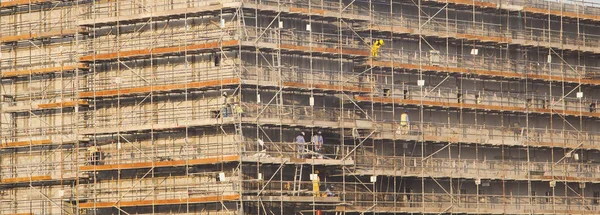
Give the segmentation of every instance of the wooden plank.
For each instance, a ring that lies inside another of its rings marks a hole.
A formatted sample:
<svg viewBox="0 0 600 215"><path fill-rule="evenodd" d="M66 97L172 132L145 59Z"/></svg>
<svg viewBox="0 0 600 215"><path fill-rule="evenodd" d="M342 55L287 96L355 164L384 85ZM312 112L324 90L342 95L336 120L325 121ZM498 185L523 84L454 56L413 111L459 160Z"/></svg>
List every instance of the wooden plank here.
<svg viewBox="0 0 600 215"><path fill-rule="evenodd" d="M170 167L177 166L194 165L211 164L231 162L238 161L241 157L238 155L230 155L228 156L223 156L203 158L199 159L185 160L165 161L149 162L144 162L121 164L97 165L80 166L80 171L106 171L113 170L132 169L136 169L158 167Z"/></svg>
<svg viewBox="0 0 600 215"><path fill-rule="evenodd" d="M26 141L12 142L4 143L0 144L0 149L3 148L8 148L27 147L31 145L34 146L41 145L45 145L50 144L53 142L49 139L44 139L46 140L38 140Z"/></svg>
<svg viewBox="0 0 600 215"><path fill-rule="evenodd" d="M150 13L145 13L128 15L124 15L104 18L98 19L91 19L79 21L78 25L82 26L86 26L93 27L113 25L118 22L122 23L145 22L151 19L154 21L157 21L182 17L193 17L203 13L210 13L216 11L231 9L237 8L241 6L241 2L230 2L232 3L218 4L213 4L195 7L174 9L170 10L158 11L154 11Z"/></svg>
<svg viewBox="0 0 600 215"><path fill-rule="evenodd" d="M80 100L78 101L71 101L54 103L50 103L40 104L36 106L40 109L43 109L58 108L71 107L75 107L76 105L76 104L84 106L87 105L89 105L87 101Z"/></svg>
<svg viewBox="0 0 600 215"><path fill-rule="evenodd" d="M230 194L232 195L211 196L197 197L181 199L169 199L147 200L128 201L110 202L88 202L79 204L79 208L84 209L106 208L117 207L133 207L144 206L167 205L172 205L192 203L209 203L225 201L234 201L240 199L240 194Z"/></svg>
<svg viewBox="0 0 600 215"><path fill-rule="evenodd" d="M17 35L0 37L0 42L14 42L28 40L40 39L56 37L69 36L77 34L79 32L83 33L86 32L84 29L64 29L62 30L58 30L39 33L32 33Z"/></svg>
<svg viewBox="0 0 600 215"><path fill-rule="evenodd" d="M40 4L45 3L54 2L54 0L11 0L13 1L0 2L0 8L14 7L18 6L22 6L32 4L32 5L36 4Z"/></svg>
<svg viewBox="0 0 600 215"><path fill-rule="evenodd" d="M473 6L483 7L496 8L497 6L497 4L488 2L477 1L469 0L436 0L436 1L444 3L448 2L449 3L459 4Z"/></svg>
<svg viewBox="0 0 600 215"><path fill-rule="evenodd" d="M354 55L359 56L370 56L370 51L359 49L349 49L331 48L314 46L313 48L312 46L312 52L316 52L334 54ZM282 49L286 49L294 51L310 52L311 51L311 47L307 46L303 46L286 44L281 44L280 47Z"/></svg>
<svg viewBox="0 0 600 215"><path fill-rule="evenodd" d="M125 51L119 52L100 54L96 54L84 56L80 57L80 61L106 61L120 59L124 59L140 57L157 56L180 53L189 52L194 52L204 50L209 50L216 49L222 47L226 47L237 46L240 42L237 40L226 40L228 41L216 42L212 42L200 44L196 44L184 46L165 47L150 49L146 49Z"/></svg>
<svg viewBox="0 0 600 215"><path fill-rule="evenodd" d="M497 77L513 78L542 80L550 82L554 81L557 82L561 82L578 83L594 85L600 85L600 80L590 79L586 79L570 78L558 76L519 73L507 71L497 71L489 70L473 69L452 67L430 66L422 66L423 70L439 72L455 73ZM418 70L420 65L412 64L408 64L396 62L382 61L376 61L370 62L370 61L365 64L367 66L387 68L394 68L409 69Z"/></svg>
<svg viewBox="0 0 600 215"><path fill-rule="evenodd" d="M310 11L308 8L306 8L290 7L289 10L290 13L302 13L306 15L319 15L323 16L325 14L325 10L319 9L312 9L311 7Z"/></svg>
<svg viewBox="0 0 600 215"><path fill-rule="evenodd" d="M581 13L571 12L556 10L550 10L542 8L532 7L523 7L523 11L526 12L539 14L546 15L551 15L561 17L565 17L577 19L586 19L596 21L600 21L600 15L594 15ZM486 8L498 8L498 4L489 2L476 1L468 0L433 0L442 3L447 3L445 2L464 5L481 7Z"/></svg>
<svg viewBox="0 0 600 215"><path fill-rule="evenodd" d="M351 86L330 85L324 84L308 84L297 82L285 82L282 84L286 87L290 87L308 89L314 88L323 90L340 91L361 92L372 92L372 88L367 88Z"/></svg>
<svg viewBox="0 0 600 215"><path fill-rule="evenodd" d="M456 38L460 39L473 40L487 42L506 43L510 43L512 42L512 38L502 37L485 36L468 34L463 34L457 33L456 36Z"/></svg>
<svg viewBox="0 0 600 215"><path fill-rule="evenodd" d="M19 183L28 182L45 181L50 180L52 179L50 175L46 175L44 176L39 176L27 177L9 178L4 179L0 180L0 183L4 184L13 183Z"/></svg>
<svg viewBox="0 0 600 215"><path fill-rule="evenodd" d="M525 12L540 14L547 15L551 15L561 17L565 17L577 19L586 19L596 21L600 21L600 16L596 15L585 14L555 10L551 10L533 7L524 7L523 10Z"/></svg>
<svg viewBox="0 0 600 215"><path fill-rule="evenodd" d="M16 77L20 77L32 75L38 75L42 74L55 73L63 71L73 71L77 69L88 69L88 67L84 64L79 64L77 65L71 65L55 67L44 68L40 69L26 70L19 70L4 72L2 73L2 77L5 78Z"/></svg>
<svg viewBox="0 0 600 215"><path fill-rule="evenodd" d="M420 34L426 36L431 36L441 38L453 37L457 39L473 40L478 41L488 42L505 43L512 43L512 39L507 37L499 37L476 35L472 34L450 33L441 33L426 31L424 31ZM392 26L382 26L370 24L368 30L384 32L389 32L399 34L412 34L416 35L419 34L413 30L415 29L410 29L402 27Z"/></svg>
<svg viewBox="0 0 600 215"><path fill-rule="evenodd" d="M513 112L518 112L525 113L528 111L533 113L548 114L559 114L575 116L600 117L600 113L582 112L577 111L561 110L554 110L542 108L530 108L528 109L524 107L492 105L476 104L460 103L448 102L426 101L386 97L378 97L358 96L358 95L354 97L358 101L366 102L385 103L394 103L402 105L411 105L418 106L422 104L425 106L433 106L445 108L464 109L476 109L486 111Z"/></svg>
<svg viewBox="0 0 600 215"><path fill-rule="evenodd" d="M6 214L9 215L35 215L32 213L16 213L14 214Z"/></svg>
<svg viewBox="0 0 600 215"><path fill-rule="evenodd" d="M235 85L240 83L240 78L228 78L230 79L217 80L198 82L194 82L183 84L160 85L149 87L144 87L126 88L115 90L110 90L81 92L78 94L80 98L107 97L122 95L126 95L141 94L153 92L170 91L184 89L198 89L210 87L215 87L223 85Z"/></svg>

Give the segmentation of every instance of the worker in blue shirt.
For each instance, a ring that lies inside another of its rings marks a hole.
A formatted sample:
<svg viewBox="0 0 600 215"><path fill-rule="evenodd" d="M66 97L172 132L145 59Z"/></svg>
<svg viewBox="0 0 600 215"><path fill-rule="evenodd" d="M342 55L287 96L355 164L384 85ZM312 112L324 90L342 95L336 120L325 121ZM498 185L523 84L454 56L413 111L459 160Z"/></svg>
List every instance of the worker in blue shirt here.
<svg viewBox="0 0 600 215"><path fill-rule="evenodd" d="M305 133L303 132L302 132L297 136L296 137L296 141L298 153L297 158L304 158L304 156L306 145L304 137Z"/></svg>

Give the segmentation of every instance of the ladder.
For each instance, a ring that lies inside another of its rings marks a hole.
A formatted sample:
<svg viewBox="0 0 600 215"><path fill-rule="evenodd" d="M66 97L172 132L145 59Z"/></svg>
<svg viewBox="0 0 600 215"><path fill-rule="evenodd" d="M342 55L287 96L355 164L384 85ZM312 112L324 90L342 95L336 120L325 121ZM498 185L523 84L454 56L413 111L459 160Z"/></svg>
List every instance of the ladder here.
<svg viewBox="0 0 600 215"><path fill-rule="evenodd" d="M303 165L301 164L297 164L295 167L295 171L294 182L293 187L294 185L293 191L294 191L293 195L299 195L299 192L301 188L302 175L302 171Z"/></svg>
<svg viewBox="0 0 600 215"><path fill-rule="evenodd" d="M246 150L246 144L243 144L244 138L242 132L242 126L241 113L238 113L237 110L233 110L237 108L237 106L236 105L232 105L231 107L234 118L235 116L234 126L236 142L241 143L241 148L242 152L245 152Z"/></svg>
<svg viewBox="0 0 600 215"><path fill-rule="evenodd" d="M236 122L234 123L235 133L236 135L240 135L241 137L242 133L241 122Z"/></svg>

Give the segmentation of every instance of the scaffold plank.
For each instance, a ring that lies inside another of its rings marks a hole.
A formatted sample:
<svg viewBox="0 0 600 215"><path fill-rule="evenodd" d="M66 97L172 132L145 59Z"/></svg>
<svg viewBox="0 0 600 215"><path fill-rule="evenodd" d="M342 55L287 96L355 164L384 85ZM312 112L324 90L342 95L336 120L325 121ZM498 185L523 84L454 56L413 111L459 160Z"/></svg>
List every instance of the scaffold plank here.
<svg viewBox="0 0 600 215"><path fill-rule="evenodd" d="M309 84L297 82L285 82L283 83L284 87L289 87L305 89L316 89L332 91L341 91L360 92L372 92L372 90L373 89L369 88L350 86L331 85L325 84Z"/></svg>
<svg viewBox="0 0 600 215"><path fill-rule="evenodd" d="M111 17L104 18L83 20L78 22L78 25L81 26L93 27L94 26L98 27L114 25L118 23L128 24L129 23L144 22L149 20L158 21L169 19L174 19L184 17L189 17L198 16L199 14L215 12L216 11L239 8L242 4L238 2L232 2L230 3L218 4L214 4L198 7L194 7L184 8L162 11L154 11L147 13L136 14L130 15L123 15Z"/></svg>
<svg viewBox="0 0 600 215"><path fill-rule="evenodd" d="M447 102L429 101L425 100L423 101L419 100L384 97L380 97L358 96L358 95L354 97L358 101L364 102L385 103L394 103L402 105L413 105L417 106L421 105L428 106L433 106L445 108L466 109L475 109L487 111L512 112L523 112L521 113L530 112L544 114L559 114L575 116L600 117L600 113L586 112L563 110L558 109L551 110L553 109L535 108L530 108L511 106L487 105L479 104L475 104Z"/></svg>
<svg viewBox="0 0 600 215"><path fill-rule="evenodd" d="M468 34L464 34L458 33L455 36L456 38L461 39L472 40L486 42L505 43L511 43L512 41L512 39L510 38L504 37L484 36Z"/></svg>
<svg viewBox="0 0 600 215"><path fill-rule="evenodd" d="M456 174L452 174L442 171L439 172L435 171L429 171L439 168L443 168L445 167L427 166L422 167L427 170L424 176L434 178L451 178L474 179L495 180L534 181L557 181L580 182L595 182L597 179L590 177L554 176L550 175L537 175L529 174L525 171L518 174L505 174L511 170L498 170L498 172L494 172L485 170L477 173L473 172L474 173L457 172ZM391 168L382 167L382 168L375 167L375 169L356 169L353 171L346 174L350 175L367 175L412 177L416 178L423 177L420 167L405 167ZM548 171L544 171L544 174L551 174L554 172ZM451 162L452 158L447 160ZM507 166L503 168L509 167Z"/></svg>
<svg viewBox="0 0 600 215"><path fill-rule="evenodd" d="M290 13L300 13L314 15L321 15L321 16L325 15L325 10L320 9L316 9L312 8L309 10L308 8L290 7L289 10Z"/></svg>
<svg viewBox="0 0 600 215"><path fill-rule="evenodd" d="M36 106L40 109L42 109L59 108L70 107L74 107L77 105L88 105L90 104L86 101L80 100L78 101L70 101L64 102L50 103L40 104Z"/></svg>
<svg viewBox="0 0 600 215"><path fill-rule="evenodd" d="M0 183L5 184L19 183L28 182L45 181L50 180L52 179L50 175L45 175L43 176L22 177L12 178L7 178L0 180Z"/></svg>
<svg viewBox="0 0 600 215"><path fill-rule="evenodd" d="M310 202L329 203L334 203L339 202L341 201L340 197L323 197L303 196L245 196L243 197L244 201L252 201L273 202L304 202L306 203Z"/></svg>
<svg viewBox="0 0 600 215"><path fill-rule="evenodd" d="M284 5L275 5L255 4L248 2L244 2L243 8L253 10L258 10L264 12L282 13L292 15L312 16L314 18L323 18L342 19L346 19L368 21L372 19L367 15L361 14L345 13L341 13L338 11L327 10L321 9L311 8L310 10L306 7L287 7Z"/></svg>
<svg viewBox="0 0 600 215"><path fill-rule="evenodd" d="M523 7L523 11L526 12L540 14L547 15L551 15L559 17L565 17L577 19L584 19L596 21L600 21L600 16L596 15L583 14L579 13L570 12L557 10L550 10L541 8L529 7Z"/></svg>
<svg viewBox="0 0 600 215"><path fill-rule="evenodd" d="M87 101L81 100L76 101L57 102L53 103L46 103L35 105L30 105L10 106L3 109L2 112L12 113L17 112L24 112L32 110L55 109L60 108L64 108L75 107L76 105L85 106L89 105Z"/></svg>
<svg viewBox="0 0 600 215"><path fill-rule="evenodd" d="M117 207L130 207L147 206L168 205L172 205L194 203L194 204L201 203L209 203L225 201L234 201L240 199L240 194L233 194L229 195L209 196L188 198L182 199L183 198L175 199L165 199L147 200L129 201L107 202L88 202L79 204L79 208L84 209L106 208Z"/></svg>
<svg viewBox="0 0 600 215"><path fill-rule="evenodd" d="M351 49L329 48L325 47L313 46L312 49L308 46L304 46L285 44L281 44L280 47L281 49L285 49L293 51L310 52L316 52L332 54L340 54L347 55L362 56L367 57L365 56L370 56L370 51L358 49Z"/></svg>
<svg viewBox="0 0 600 215"><path fill-rule="evenodd" d="M495 8L497 7L497 4L489 2L476 1L470 0L434 0L436 1L444 3L449 3L460 4L465 5L482 7Z"/></svg>
<svg viewBox="0 0 600 215"><path fill-rule="evenodd" d="M436 66L420 66L416 64L410 64L397 62L381 61L369 61L364 65L371 67L393 68L406 69L416 70L421 69L428 71L442 72L451 73L468 74L484 76L499 77L509 78L530 79L541 80L551 82L556 82L579 83L593 85L600 85L600 80L590 79L582 79L566 77L548 75L538 74L533 74L519 73L507 71L500 71L486 70L466 68L448 67Z"/></svg>
<svg viewBox="0 0 600 215"><path fill-rule="evenodd" d="M0 2L0 8L6 8L11 7L22 6L32 4L32 5L37 4L39 4L53 2L56 0L14 0L10 1Z"/></svg>
<svg viewBox="0 0 600 215"><path fill-rule="evenodd" d="M355 164L354 160L349 159L345 160L337 159L325 159L303 158L293 158L279 157L262 157L246 156L242 156L242 162L255 163L257 162L265 164L269 163L270 164L305 164L319 166L332 166L349 165L353 165Z"/></svg>
<svg viewBox="0 0 600 215"><path fill-rule="evenodd" d="M191 165L202 165L222 163L233 162L241 160L239 155L228 155L226 156L210 157L197 159L185 160L164 161L150 162L144 162L121 164L97 165L89 165L79 167L80 171L108 171L112 170L135 169L152 168L165 167L169 167Z"/></svg>
<svg viewBox="0 0 600 215"><path fill-rule="evenodd" d="M14 148L23 147L34 146L51 144L53 142L49 139L44 139L46 140L40 140L24 141L12 142L4 143L0 144L0 149L5 148Z"/></svg>
<svg viewBox="0 0 600 215"><path fill-rule="evenodd" d="M78 69L82 70L84 69L88 69L89 67L84 64L79 64L75 65L71 65L55 67L43 68L39 69L25 70L19 70L4 72L2 72L2 78L6 78L21 77L32 75L39 75L44 74L55 73L65 71L73 71Z"/></svg>
<svg viewBox="0 0 600 215"><path fill-rule="evenodd" d="M126 88L115 90L109 90L81 92L78 94L80 98L109 97L149 93L154 92L162 92L178 90L193 89L198 89L212 87L216 87L226 85L236 85L240 83L240 78L228 78L230 79L215 80L199 82L194 82L183 84L178 84L162 85L142 87Z"/></svg>
<svg viewBox="0 0 600 215"><path fill-rule="evenodd" d="M84 62L99 61L108 61L120 59L140 58L145 57L152 56L156 57L171 54L175 54L189 52L196 52L206 50L212 50L217 49L221 47L228 47L237 46L240 42L237 40L226 40L228 41L213 42L183 46L164 47L149 49L134 50L118 52L111 53L97 54L88 55L80 57L80 61Z"/></svg>
<svg viewBox="0 0 600 215"><path fill-rule="evenodd" d="M476 41L501 43L511 43L514 41L510 38L506 37L485 36L470 34L461 33L445 32L436 32L432 31L424 30L419 33L412 29L396 26L382 26L374 24L369 24L369 26L365 29L370 31L387 32L398 34L404 34L419 35L443 38L453 37L457 39L471 40Z"/></svg>
<svg viewBox="0 0 600 215"><path fill-rule="evenodd" d="M504 2L501 6L495 3L478 1L462 0L428 0L431 1L435 1L441 3L451 3L463 5L474 6L485 8L522 8L521 10L524 12L539 14L546 15L551 15L560 17L564 17L578 19L584 19L596 21L600 21L600 16L581 13L570 12L566 11L548 9L544 8L530 7L518 5L504 5Z"/></svg>
<svg viewBox="0 0 600 215"><path fill-rule="evenodd" d="M83 29L62 29L64 30L59 30L43 32L39 33L32 33L10 36L6 36L0 37L0 42L15 42L28 40L41 39L50 38L55 37L70 36L74 35L78 33L83 33L87 32Z"/></svg>

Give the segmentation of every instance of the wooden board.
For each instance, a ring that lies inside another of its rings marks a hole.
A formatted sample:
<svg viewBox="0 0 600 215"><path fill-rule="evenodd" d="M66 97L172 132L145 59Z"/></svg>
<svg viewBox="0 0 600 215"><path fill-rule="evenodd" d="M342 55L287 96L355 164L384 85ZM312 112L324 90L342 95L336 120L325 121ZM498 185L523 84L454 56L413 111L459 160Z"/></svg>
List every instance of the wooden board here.
<svg viewBox="0 0 600 215"><path fill-rule="evenodd" d="M118 16L78 21L78 25L82 26L95 27L114 25L118 22L122 24L123 23L145 22L151 19L154 21L157 21L169 19L173 19L183 17L194 17L204 13L213 13L214 11L218 11L232 9L237 8L241 6L241 2L230 2L232 3L217 4L213 4L201 6L168 10L158 11L153 11L150 13L146 13L127 15L122 15ZM116 1L114 0L108 0L111 1Z"/></svg>
<svg viewBox="0 0 600 215"><path fill-rule="evenodd" d="M449 3L459 4L466 5L483 7L496 8L497 6L497 4L488 2L477 1L469 0L436 0L436 1L444 3L448 2Z"/></svg>
<svg viewBox="0 0 600 215"><path fill-rule="evenodd" d="M13 183L21 183L26 182L45 181L50 180L52 179L50 175L46 175L44 176L39 176L25 177L11 178L7 178L0 180L0 183L4 184Z"/></svg>
<svg viewBox="0 0 600 215"><path fill-rule="evenodd" d="M467 74L496 77L512 78L529 79L541 80L551 82L561 82L578 83L594 85L600 85L600 80L590 79L582 79L565 77L548 75L536 74L531 74L519 73L508 71L501 71L487 70L451 67L433 66L422 66L422 70L430 71L452 73ZM408 64L396 62L382 61L369 61L364 65L369 66L387 68L394 68L407 69L418 70L420 65L414 64Z"/></svg>
<svg viewBox="0 0 600 215"><path fill-rule="evenodd" d="M566 115L577 116L600 117L600 113L584 112L575 111L559 110L555 109L554 112L550 109L538 108L530 108L528 109L523 107L509 106L490 105L476 104L458 103L448 102L426 101L386 97L377 97L359 96L355 96L355 100L364 102L385 103L393 103L403 105L412 105L419 106L419 105L440 107L444 108L463 109L476 109L484 111L514 112L519 112L524 113L526 112L544 114L561 114Z"/></svg>
<svg viewBox="0 0 600 215"><path fill-rule="evenodd" d="M212 196L199 197L180 199L170 199L148 200L129 201L109 202L88 202L79 204L79 208L84 209L102 208L121 207L131 207L144 206L167 205L171 205L193 203L210 203L224 201L234 201L240 198L240 194L234 194L230 195Z"/></svg>
<svg viewBox="0 0 600 215"><path fill-rule="evenodd" d="M3 148L10 148L23 147L27 147L31 145L35 146L40 145L45 145L50 144L53 142L49 139L45 139L47 140L38 140L26 141L12 142L4 143L0 144L0 149Z"/></svg>
<svg viewBox="0 0 600 215"><path fill-rule="evenodd" d="M290 7L289 10L290 13L300 13L308 15L319 15L323 16L325 14L325 10L319 9L312 9L311 7L310 11L308 8L306 8Z"/></svg>
<svg viewBox="0 0 600 215"><path fill-rule="evenodd" d="M77 69L88 69L88 67L84 64L79 64L77 65L71 65L55 67L44 68L40 69L26 70L19 70L4 72L2 72L2 76L3 78L16 77L20 77L32 75L38 75L42 74L55 73L63 71L73 71Z"/></svg>
<svg viewBox="0 0 600 215"><path fill-rule="evenodd" d="M105 97L109 97L123 95L143 94L153 92L169 91L189 89L198 89L210 87L215 87L225 85L235 85L240 83L240 78L230 78L228 79L217 80L198 82L194 82L183 84L178 84L162 85L142 87L127 88L111 90L105 90L93 92L80 92L78 97L82 98Z"/></svg>
<svg viewBox="0 0 600 215"><path fill-rule="evenodd" d="M89 105L87 101L80 100L78 101L71 101L54 103L50 103L40 104L36 106L40 109L61 108L70 107L75 107L76 105L80 105L84 106Z"/></svg>
<svg viewBox="0 0 600 215"><path fill-rule="evenodd" d="M455 37L453 38L460 39L478 41L486 42L505 43L511 43L513 42L511 38L505 37L483 36L479 35L467 34L455 33L439 32L423 31L420 35L442 38ZM370 24L368 30L375 31L396 33L397 34L409 34L418 35L418 33L413 29L395 26L382 26Z"/></svg>
<svg viewBox="0 0 600 215"><path fill-rule="evenodd" d="M309 89L313 88L318 89L330 91L340 91L359 92L372 92L371 88L368 88L349 86L329 85L325 84L308 84L297 82L285 82L282 84L286 87L292 87L296 88Z"/></svg>
<svg viewBox="0 0 600 215"><path fill-rule="evenodd" d="M0 8L12 7L19 6L27 5L32 4L38 4L45 3L54 2L54 0L11 0L13 1L0 2Z"/></svg>
<svg viewBox="0 0 600 215"><path fill-rule="evenodd" d="M370 56L370 51L358 49L350 49L348 48L344 49L336 48L332 48L317 46L313 46L311 51L311 47L307 46L302 46L286 44L281 44L280 47L282 49L287 49L292 51L313 52L317 52L331 54L356 55L354 56Z"/></svg>
<svg viewBox="0 0 600 215"><path fill-rule="evenodd" d="M56 37L70 36L74 35L78 33L82 33L87 32L83 29L62 29L64 30L59 30L37 33L32 33L10 36L6 36L0 37L0 42L12 42L23 41L27 40L40 39Z"/></svg>
<svg viewBox="0 0 600 215"><path fill-rule="evenodd" d="M146 162L133 163L121 164L97 165L80 166L80 171L106 171L113 170L132 169L136 169L158 167L170 167L177 166L194 165L213 164L231 162L239 161L240 157L239 155L230 155L228 156L224 156L204 158L199 159L183 160L168 161Z"/></svg>
<svg viewBox="0 0 600 215"><path fill-rule="evenodd" d="M565 17L577 19L584 19L596 21L600 21L600 16L596 15L583 14L579 13L569 12L557 10L551 10L539 8L531 7L524 7L523 10L525 12L540 14L547 15L551 15L561 17Z"/></svg>
<svg viewBox="0 0 600 215"><path fill-rule="evenodd" d="M112 60L134 58L138 58L152 56L160 56L170 54L182 53L187 52L194 52L204 50L208 50L217 49L221 47L226 47L237 46L240 42L237 40L227 40L227 41L188 45L186 46L162 47L160 48L146 49L125 51L119 52L89 55L80 57L80 61L84 62L95 61L107 61Z"/></svg>

